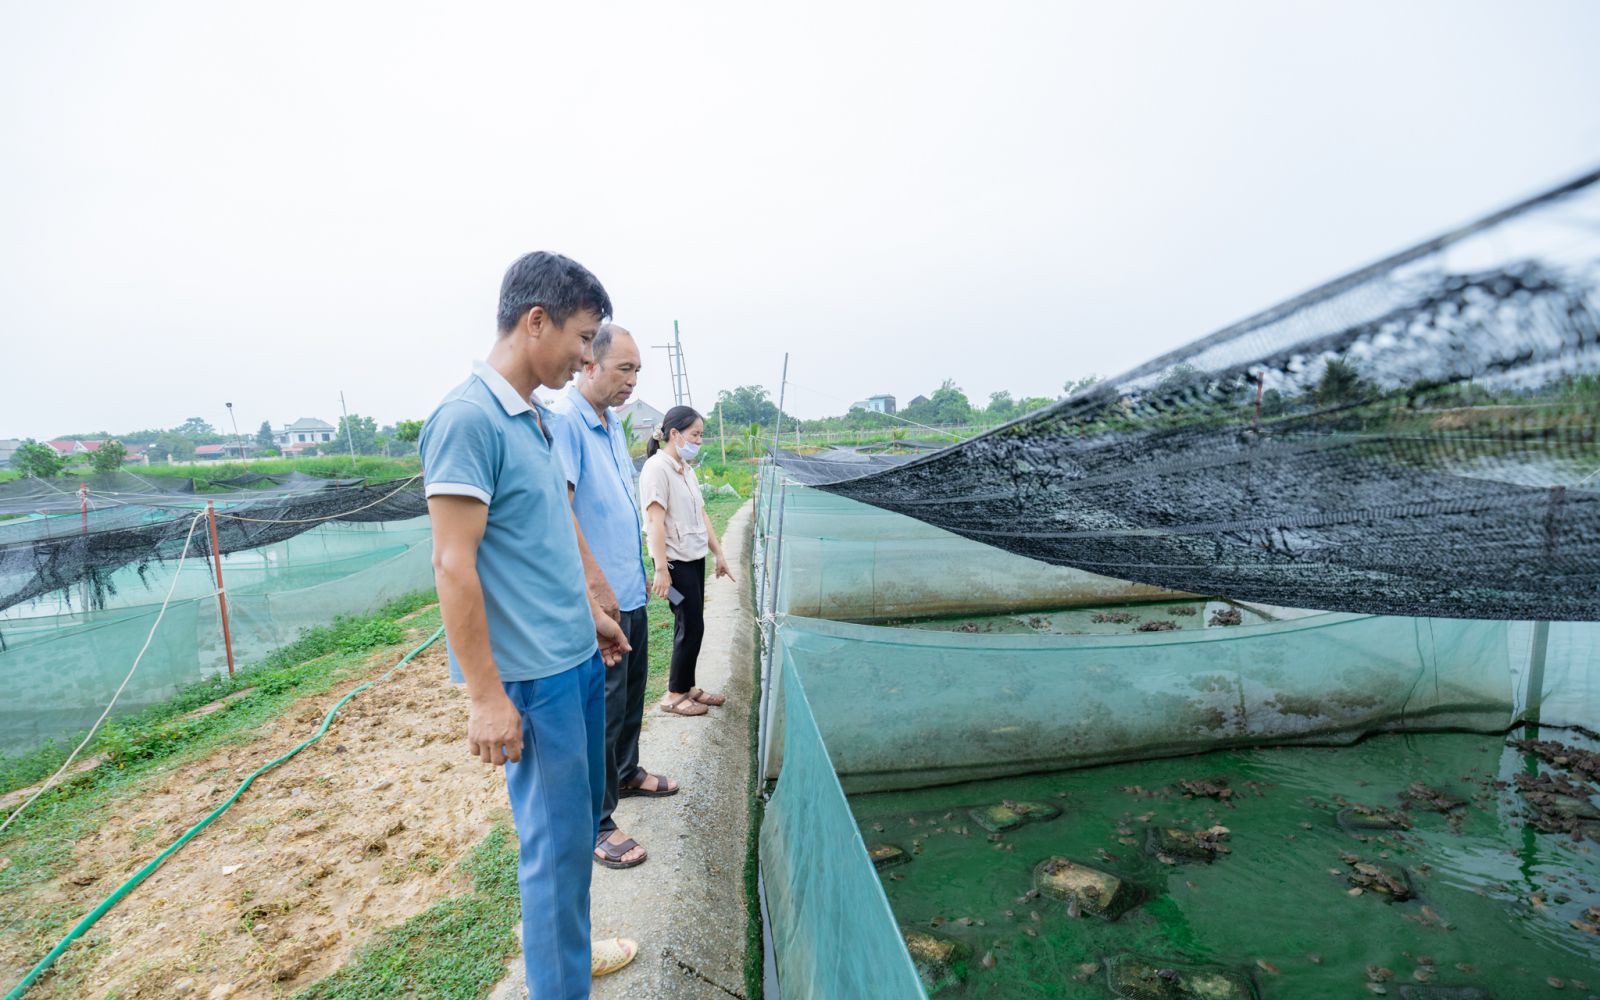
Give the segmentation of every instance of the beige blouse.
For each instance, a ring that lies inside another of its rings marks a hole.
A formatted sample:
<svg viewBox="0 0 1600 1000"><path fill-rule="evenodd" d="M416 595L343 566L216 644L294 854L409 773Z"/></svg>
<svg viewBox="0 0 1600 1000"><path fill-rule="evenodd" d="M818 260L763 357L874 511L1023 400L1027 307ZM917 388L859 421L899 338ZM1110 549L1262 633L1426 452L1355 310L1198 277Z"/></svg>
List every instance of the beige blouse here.
<svg viewBox="0 0 1600 1000"><path fill-rule="evenodd" d="M691 561L703 558L709 553L709 541L701 490L693 469L688 463L677 463L663 450L658 450L642 467L639 478L639 503L648 525L648 509L652 503L660 504L666 512L665 546L668 560L672 562Z"/></svg>

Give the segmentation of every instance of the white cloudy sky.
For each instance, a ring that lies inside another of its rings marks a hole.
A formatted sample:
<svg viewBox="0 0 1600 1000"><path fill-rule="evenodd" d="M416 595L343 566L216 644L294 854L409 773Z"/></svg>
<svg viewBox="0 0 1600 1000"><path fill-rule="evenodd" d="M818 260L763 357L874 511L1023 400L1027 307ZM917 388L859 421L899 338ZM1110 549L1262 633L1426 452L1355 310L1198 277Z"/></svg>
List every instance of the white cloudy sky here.
<svg viewBox="0 0 1600 1000"><path fill-rule="evenodd" d="M231 399L245 427L337 413L339 391L382 422L421 416L490 344L499 274L519 252L542 247L575 256L602 277L625 325L658 344L680 319L697 404L738 383L777 384L783 351L792 352L790 409L817 417L872 391L910 397L951 376L977 400L996 389L1053 396L1068 376L1116 372L1343 271L1600 162L1600 4L1589 2L1090 3L484 4L2 1L0 7L0 437L169 426L195 414L222 425ZM659 404L670 399L663 355L652 351L641 394Z"/></svg>

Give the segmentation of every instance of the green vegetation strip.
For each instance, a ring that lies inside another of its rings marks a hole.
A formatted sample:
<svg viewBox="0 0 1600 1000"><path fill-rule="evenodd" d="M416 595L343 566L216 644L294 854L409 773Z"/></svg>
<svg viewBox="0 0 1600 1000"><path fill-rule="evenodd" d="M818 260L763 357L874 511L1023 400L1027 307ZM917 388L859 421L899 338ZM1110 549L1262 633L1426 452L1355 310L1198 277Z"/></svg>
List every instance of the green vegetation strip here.
<svg viewBox="0 0 1600 1000"><path fill-rule="evenodd" d="M297 1000L398 1000L423 997L439 1000L477 1000L504 977L506 961L518 948L515 930L520 918L516 840L508 825L498 825L477 845L462 867L472 880L472 893L444 900L399 925L381 932L359 950L347 965L298 994Z"/></svg>
<svg viewBox="0 0 1600 1000"><path fill-rule="evenodd" d="M760 711L754 707L749 714L747 739L748 771L747 789L748 819L745 865L743 874L747 913L746 946L744 972L746 1000L764 1000L764 934L759 887L759 859L760 829L765 807L760 795L764 779L759 758ZM761 668L762 652L759 614L752 623L754 656L750 668L753 676L751 706L760 706L762 697ZM755 606L752 559L745 563L751 579L747 583Z"/></svg>
<svg viewBox="0 0 1600 1000"><path fill-rule="evenodd" d="M441 624L428 639L413 649L383 676L355 687L338 701L328 712L318 730L310 737L285 754L263 765L247 777L230 797L120 886L79 922L22 980L7 996L5 1000L19 1000L31 985L80 937L113 907L153 873L163 863L225 812L247 790L257 777L289 760L319 740L326 734L339 710L354 696L387 679L444 635L444 630Z"/></svg>

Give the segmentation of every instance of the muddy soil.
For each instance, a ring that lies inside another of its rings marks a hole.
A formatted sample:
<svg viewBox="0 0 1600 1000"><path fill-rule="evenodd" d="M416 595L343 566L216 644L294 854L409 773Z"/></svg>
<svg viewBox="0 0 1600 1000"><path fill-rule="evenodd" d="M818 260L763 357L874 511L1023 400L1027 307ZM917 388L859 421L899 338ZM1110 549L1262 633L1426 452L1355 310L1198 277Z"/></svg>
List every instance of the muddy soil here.
<svg viewBox="0 0 1600 1000"><path fill-rule="evenodd" d="M458 863L506 809L502 773L469 760L460 738L467 718L464 691L448 683L442 642L403 668L396 677L353 698L321 741L260 779L233 807L119 904L28 995L34 997L284 997L338 968L374 931L401 922L441 898L465 891ZM0 980L13 983L80 917L224 799L250 771L306 739L352 682L296 703L252 743L226 748L153 780L143 795L114 806L96 832L76 845L75 863L58 878L5 903L33 914L70 913L68 924L47 937L11 932L0 936ZM369 677L384 673L397 657L388 652L373 656Z"/></svg>

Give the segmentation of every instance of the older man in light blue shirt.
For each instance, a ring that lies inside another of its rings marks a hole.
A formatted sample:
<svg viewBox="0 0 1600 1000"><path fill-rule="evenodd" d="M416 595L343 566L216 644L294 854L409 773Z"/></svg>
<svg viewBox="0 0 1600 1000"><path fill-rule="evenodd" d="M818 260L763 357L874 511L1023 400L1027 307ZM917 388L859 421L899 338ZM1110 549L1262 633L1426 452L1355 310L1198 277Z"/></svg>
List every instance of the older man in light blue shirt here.
<svg viewBox="0 0 1600 1000"><path fill-rule="evenodd" d="M612 815L620 797L637 795L656 797L675 794L678 785L639 766L639 742L648 671L646 589L635 472L621 420L613 409L631 397L641 367L639 351L632 335L616 325L604 324L592 344L592 362L586 365L582 377L554 401L554 448L564 468L576 524L615 599L620 625L632 648L621 663L606 673L606 789L594 855L596 863L611 868L630 868L644 862L647 851L619 829Z"/></svg>

